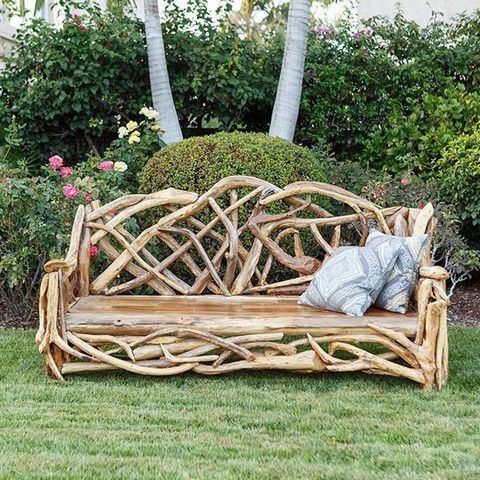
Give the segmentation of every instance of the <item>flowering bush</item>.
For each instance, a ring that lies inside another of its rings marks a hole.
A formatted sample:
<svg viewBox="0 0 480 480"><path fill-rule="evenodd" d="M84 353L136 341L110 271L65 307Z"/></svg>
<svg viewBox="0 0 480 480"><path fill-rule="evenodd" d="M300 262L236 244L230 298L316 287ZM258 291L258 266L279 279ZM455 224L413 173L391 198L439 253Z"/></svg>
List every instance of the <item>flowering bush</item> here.
<svg viewBox="0 0 480 480"><path fill-rule="evenodd" d="M478 108L475 104L480 80L478 65L479 51L478 35L480 16L479 12L444 23L437 18L423 28L399 14L392 20L377 18L369 19L369 25L358 29L355 18L347 19L333 27L312 28L309 36L301 107L296 140L307 145L314 145L326 141L332 146L335 156L340 160L355 158L380 168L385 164L397 172L410 168L428 169L429 161L441 145L456 135L462 126L476 121ZM473 100L471 104L459 102L462 92L465 99Z"/></svg>
<svg viewBox="0 0 480 480"><path fill-rule="evenodd" d="M28 22L17 31L15 48L6 60L6 65L0 75L4 116L16 115L18 122L26 127L27 132L22 147L24 154L38 166L47 158L55 153L69 160L70 165L83 160L89 151L94 150L101 155L116 135L119 118L135 118L142 105L150 103L150 91L143 22L133 16L112 8L102 12L98 6L84 2L59 2L58 7L64 9L65 21L60 27L37 18ZM83 13L75 15L75 10Z"/></svg>
<svg viewBox="0 0 480 480"><path fill-rule="evenodd" d="M126 192L121 187L124 173L116 170L103 170L90 161L79 163L75 168L63 167L64 160L56 154L49 159L49 165L42 167L41 176L20 178L4 176L0 179L0 287L7 285L12 288L28 278L30 271L50 257L62 257L68 245L68 234L75 211L79 204L85 204L96 199L103 201L109 200Z"/></svg>
<svg viewBox="0 0 480 480"><path fill-rule="evenodd" d="M2 149L6 152L0 159L0 312L13 317L28 318L32 313L32 302L36 302L36 291L44 262L50 258L62 258L68 246L71 223L78 205L85 204L97 199L106 202L126 193L136 192L138 185L138 172L146 163L148 159L164 145L161 139L162 128L155 123L159 115L152 108L142 107L139 112L139 122L130 121L118 129L118 137L107 150L104 157L92 156L72 167L57 153L44 161L38 176L30 176L27 164L12 167L7 148ZM22 139L11 134L9 142L19 146ZM100 253L97 246L93 246L90 253L94 258ZM105 258L101 255L96 261L98 265ZM12 312L14 305L17 310Z"/></svg>
<svg viewBox="0 0 480 480"><path fill-rule="evenodd" d="M9 176L10 172L0 164L0 316L15 319L16 324L22 320L28 323L36 314L36 294L41 276L43 265L49 258L62 258L68 248L71 225L78 204L86 204L95 199L105 202L125 193L125 173L114 169L104 170L91 160L77 164L75 167L65 167L63 159L57 155L50 158L49 164L43 167L40 176L30 177Z"/></svg>
<svg viewBox="0 0 480 480"><path fill-rule="evenodd" d="M106 150L101 159L100 168L104 170L112 170L124 173L122 177L122 184L126 190L136 191L139 180L139 174L150 158L166 145L161 139L161 135L164 131L161 126L156 123L160 115L153 108L144 106L139 111L140 116L139 121L130 121L118 128L117 137Z"/></svg>

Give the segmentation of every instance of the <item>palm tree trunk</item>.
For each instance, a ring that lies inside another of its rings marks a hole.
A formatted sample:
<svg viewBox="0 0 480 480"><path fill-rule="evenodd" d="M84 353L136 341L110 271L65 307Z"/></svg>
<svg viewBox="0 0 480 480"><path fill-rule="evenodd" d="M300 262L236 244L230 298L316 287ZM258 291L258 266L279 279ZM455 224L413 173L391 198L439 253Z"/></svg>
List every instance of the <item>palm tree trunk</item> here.
<svg viewBox="0 0 480 480"><path fill-rule="evenodd" d="M285 46L282 66L269 132L270 136L277 136L292 141L294 136L299 109L302 90L302 86L309 22L310 0L290 0Z"/></svg>
<svg viewBox="0 0 480 480"><path fill-rule="evenodd" d="M145 12L145 26L150 80L152 93L153 105L154 109L158 111L160 116L158 122L160 126L167 131L161 137L167 144L181 141L183 137L180 126L174 103L170 85L166 61L164 45L159 15L157 0L144 0Z"/></svg>

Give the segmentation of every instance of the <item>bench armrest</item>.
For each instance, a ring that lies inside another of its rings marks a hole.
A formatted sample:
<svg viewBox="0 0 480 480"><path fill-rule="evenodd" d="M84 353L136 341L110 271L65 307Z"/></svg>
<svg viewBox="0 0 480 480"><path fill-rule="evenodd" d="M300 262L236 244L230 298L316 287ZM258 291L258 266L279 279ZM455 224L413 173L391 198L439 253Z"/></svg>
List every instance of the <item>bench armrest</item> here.
<svg viewBox="0 0 480 480"><path fill-rule="evenodd" d="M77 210L73 224L71 233L69 249L64 259L53 259L48 261L44 266L45 272L50 273L61 270L62 270L68 278L77 267L78 263L78 256L81 239L81 235L85 216L85 207L81 204Z"/></svg>
<svg viewBox="0 0 480 480"><path fill-rule="evenodd" d="M438 266L427 266L429 267L424 267L420 268L420 276L424 278L428 278L434 280L446 280L449 278L449 274L447 270L442 267Z"/></svg>

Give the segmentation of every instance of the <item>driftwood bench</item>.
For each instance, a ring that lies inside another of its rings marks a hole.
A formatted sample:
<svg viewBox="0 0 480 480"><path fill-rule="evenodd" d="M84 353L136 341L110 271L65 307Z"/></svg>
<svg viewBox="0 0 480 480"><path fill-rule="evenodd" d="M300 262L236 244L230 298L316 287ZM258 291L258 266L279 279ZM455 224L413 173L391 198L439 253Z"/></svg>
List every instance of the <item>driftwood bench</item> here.
<svg viewBox="0 0 480 480"><path fill-rule="evenodd" d="M40 293L40 322L36 343L45 360L48 374L59 381L65 374L121 369L145 375L164 376L189 371L210 375L241 370L277 369L298 372L363 372L409 378L427 389L443 386L447 380L448 368L446 270L429 264L429 255L425 255L414 297L416 306L413 312L402 315L372 308L359 318L296 304L298 295L302 293L323 261L344 241L364 245L370 224L375 223L384 233L402 236L432 233L436 222L431 204L421 210L402 207L382 208L338 187L316 182L298 182L281 189L264 181L250 177L227 177L200 196L195 193L170 189L147 195L128 195L102 206L98 201L78 208L72 229L70 247L64 260L51 260L46 265ZM91 259L91 246L97 246L102 254L98 258ZM102 256L105 268L93 273Z"/></svg>

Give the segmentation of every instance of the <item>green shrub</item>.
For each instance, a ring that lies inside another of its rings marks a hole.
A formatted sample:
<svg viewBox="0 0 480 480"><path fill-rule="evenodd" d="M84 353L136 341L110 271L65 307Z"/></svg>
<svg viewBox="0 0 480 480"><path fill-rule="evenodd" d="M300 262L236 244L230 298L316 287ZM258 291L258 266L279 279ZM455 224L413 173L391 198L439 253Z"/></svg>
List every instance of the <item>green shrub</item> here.
<svg viewBox="0 0 480 480"><path fill-rule="evenodd" d="M356 19L348 18L331 28L310 29L305 69L303 94L296 140L309 145L326 140L332 147L336 157L343 161L354 156L368 160L368 155L364 155L365 143L374 132L379 129L396 109L408 114L411 102L419 101L424 94L442 91L457 81L456 71L450 65L456 57L456 44L463 37L455 35L454 27L437 20L424 28L398 14L392 21L382 17L371 19L368 27L359 28ZM384 152L373 152L377 159ZM467 73L468 79L472 78L472 73ZM471 51L471 61L475 54Z"/></svg>
<svg viewBox="0 0 480 480"><path fill-rule="evenodd" d="M40 19L35 19L20 29L16 35L16 45L0 75L2 93L3 113L7 118L15 114L19 124L25 125L23 150L27 157L39 166L51 155L58 154L69 160L70 165L85 158L87 152L96 150L101 154L115 137L119 118L136 119L142 106L151 102L143 23L117 11L102 12L96 7L85 5L82 15L78 17L67 11L65 21L59 28Z"/></svg>
<svg viewBox="0 0 480 480"><path fill-rule="evenodd" d="M435 163L434 168L442 195L455 205L462 220L472 224L475 228L477 241L479 241L480 225L480 130L476 129L473 133L462 135L450 142L442 153L439 160Z"/></svg>
<svg viewBox="0 0 480 480"><path fill-rule="evenodd" d="M185 135L193 131L196 135L217 130L230 131L240 129L246 129L250 131L265 131L270 120L282 59L283 42L266 31L262 30L262 42L257 41L249 35L244 35L233 26L229 19L231 2L220 2L217 13L212 15L208 0L191 0L182 6L175 0L166 0L165 5L165 17L162 23L169 73L174 101Z"/></svg>
<svg viewBox="0 0 480 480"><path fill-rule="evenodd" d="M369 29L365 26L359 29L355 19L345 19L333 28L312 29L309 37L301 108L295 141L310 146L326 141L331 145L336 158L343 161L354 158L368 165L380 168L385 165L395 172L416 168L420 171L428 170L432 159L450 140L477 121L480 110L478 92L480 80L478 31L480 27L480 11L468 16L464 16L447 23L437 17L424 28L398 14L394 19L376 18L369 20ZM473 100L468 105L464 100Z"/></svg>
<svg viewBox="0 0 480 480"><path fill-rule="evenodd" d="M258 177L281 187L293 182L306 179L321 181L326 179L319 162L308 149L295 145L285 140L259 133L247 133L239 132L227 133L223 132L203 137L193 137L176 144L168 146L150 159L142 174L141 187L142 192L152 192L171 187L203 193L224 177L232 175L246 175Z"/></svg>
<svg viewBox="0 0 480 480"><path fill-rule="evenodd" d="M441 96L425 93L421 100L411 100L408 105L409 114L399 109L394 110L383 126L379 127L366 143L364 156L376 167L384 167L393 172L413 171L430 174L436 161L441 155L443 149L460 134L470 132L480 122L480 96L477 92L467 93L464 86L460 84L455 87L446 89Z"/></svg>

